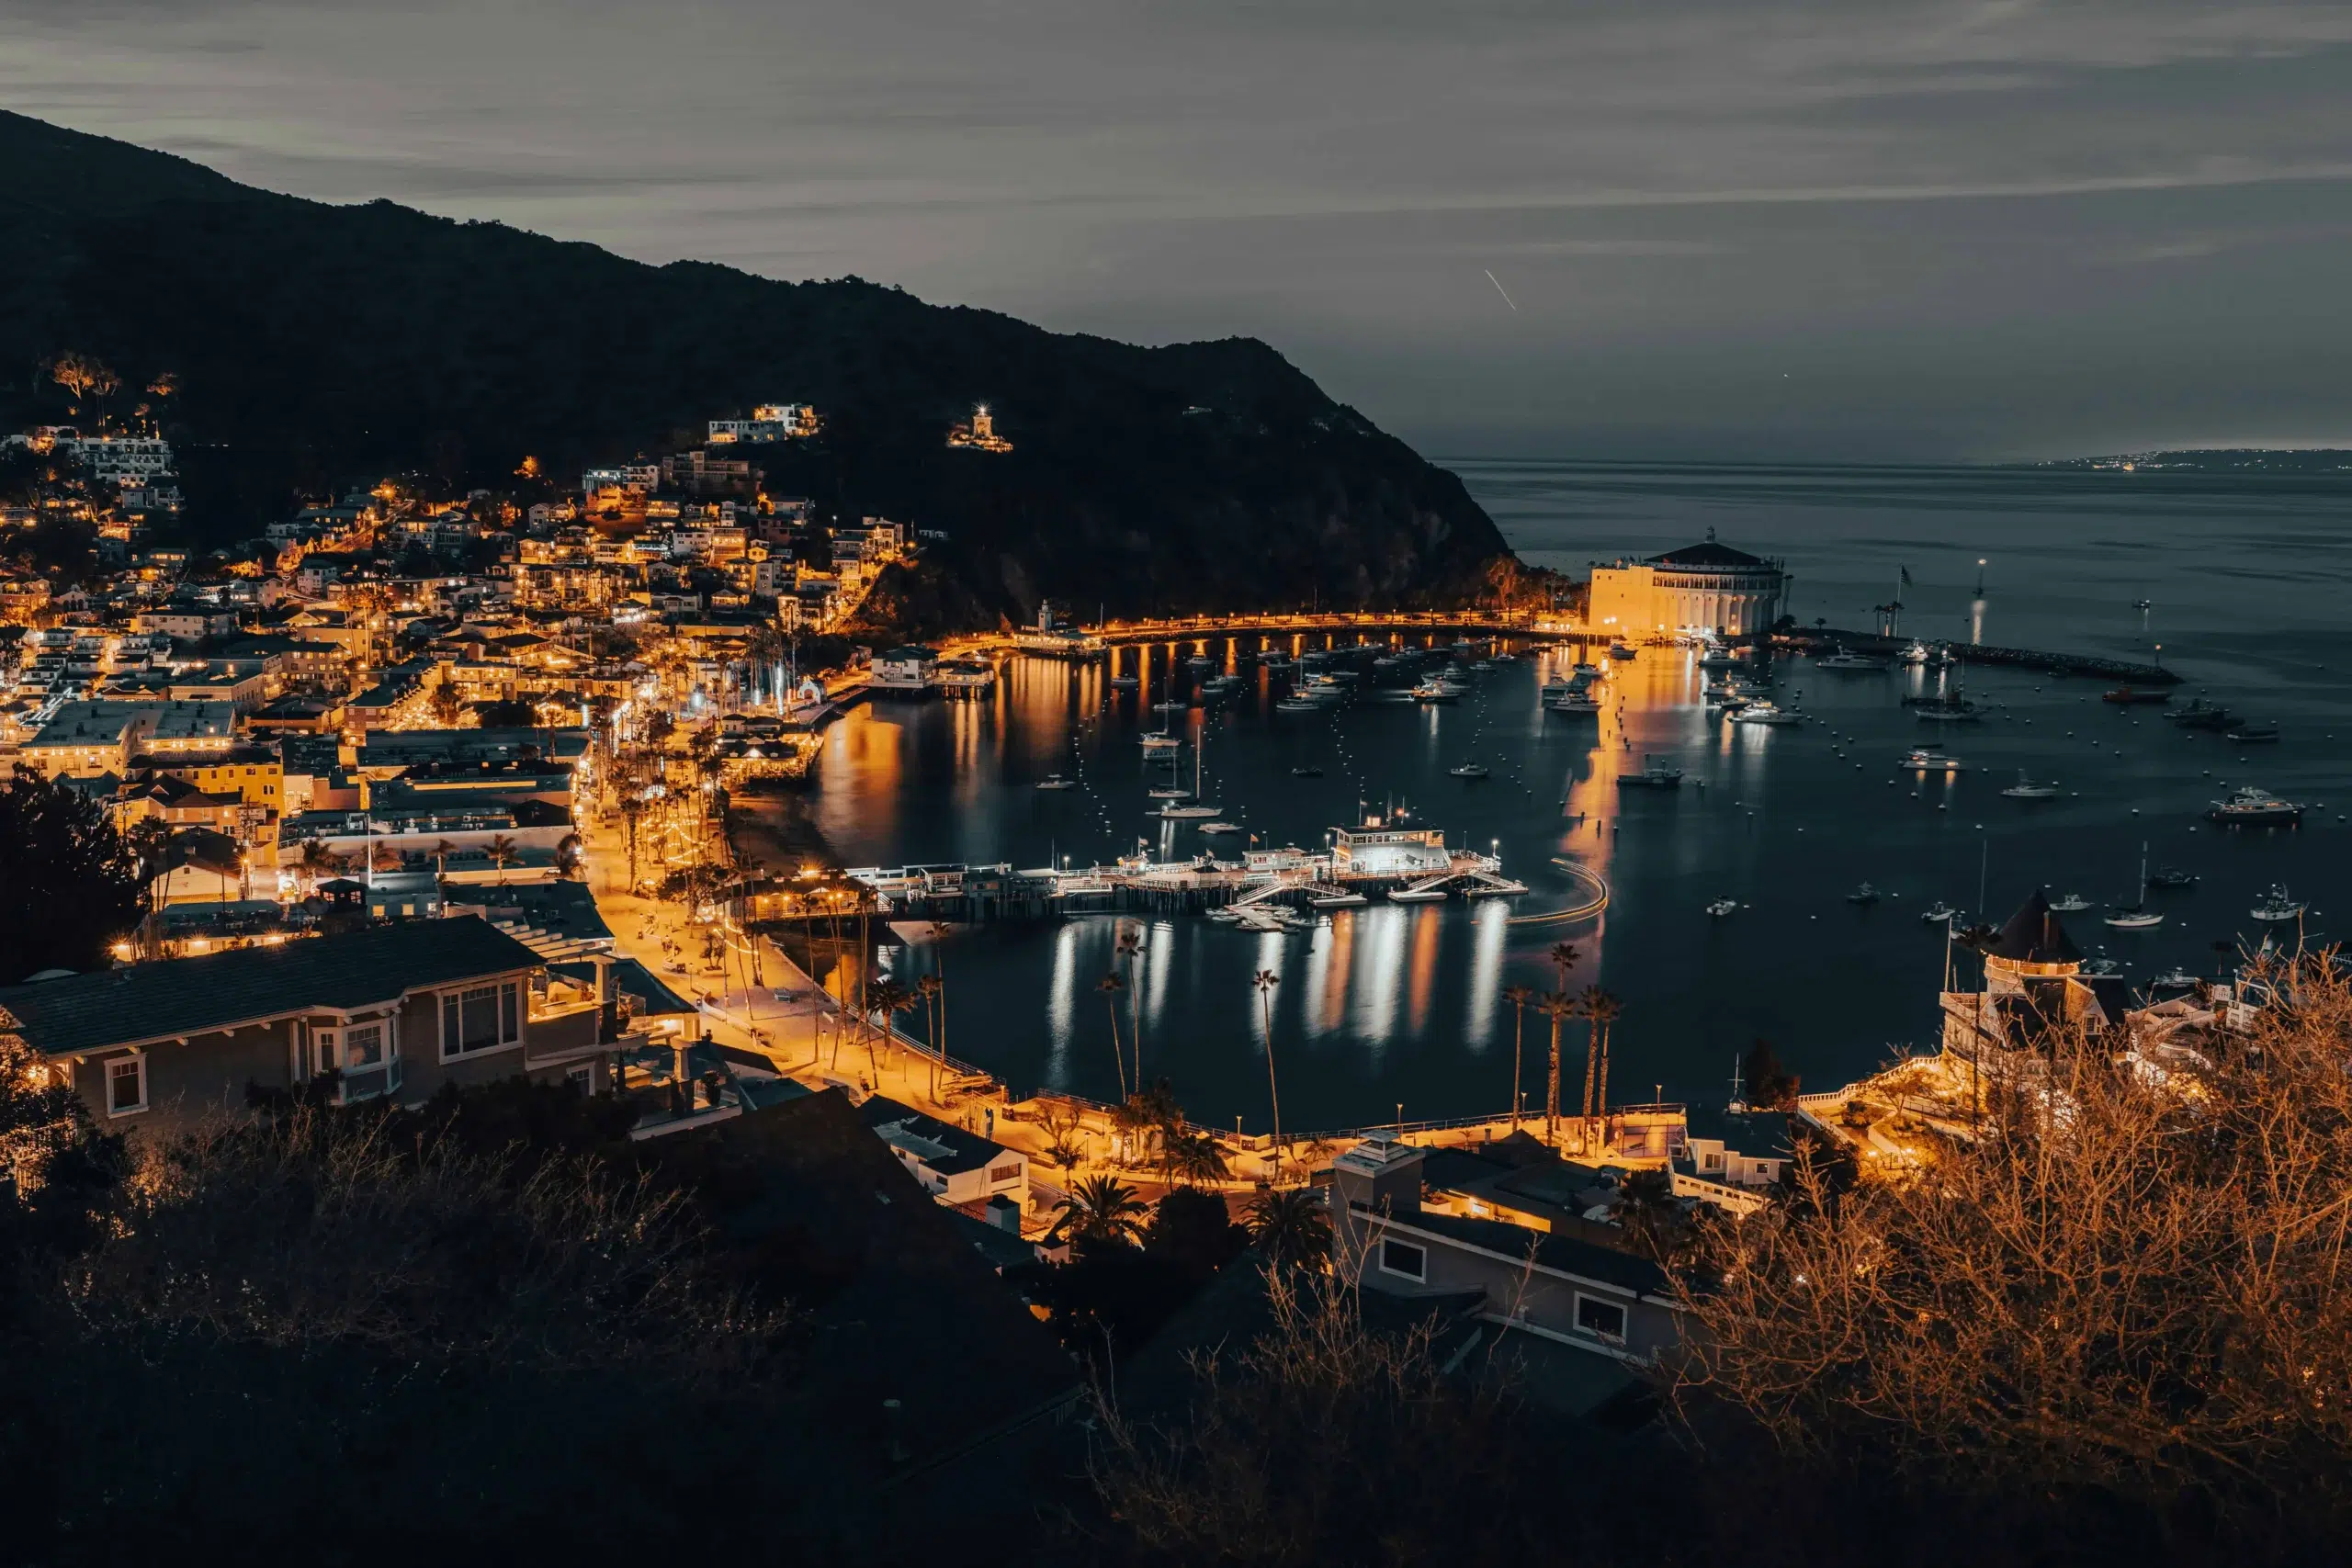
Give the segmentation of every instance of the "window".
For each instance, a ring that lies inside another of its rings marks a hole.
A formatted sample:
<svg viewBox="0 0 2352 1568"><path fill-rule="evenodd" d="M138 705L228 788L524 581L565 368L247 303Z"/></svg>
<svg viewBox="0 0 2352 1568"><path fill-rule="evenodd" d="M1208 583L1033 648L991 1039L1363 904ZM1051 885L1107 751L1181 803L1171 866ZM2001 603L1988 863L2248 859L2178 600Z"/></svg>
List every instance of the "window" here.
<svg viewBox="0 0 2352 1568"><path fill-rule="evenodd" d="M518 986L513 981L442 993L441 1003L441 1053L444 1059L517 1043L521 1039Z"/></svg>
<svg viewBox="0 0 2352 1568"><path fill-rule="evenodd" d="M1381 1244L1380 1265L1383 1271L1419 1280L1426 1280L1426 1253L1425 1248L1392 1239L1384 1239Z"/></svg>
<svg viewBox="0 0 2352 1568"><path fill-rule="evenodd" d="M147 1109L147 1090L144 1055L134 1055L111 1059L107 1066L107 1104L109 1116L118 1116L142 1111Z"/></svg>
<svg viewBox="0 0 2352 1568"><path fill-rule="evenodd" d="M345 1032L345 1063L347 1068L356 1070L379 1066L384 1059L384 1026L380 1022L353 1027Z"/></svg>
<svg viewBox="0 0 2352 1568"><path fill-rule="evenodd" d="M989 1175L989 1182L1012 1181L1018 1179L1021 1173L1021 1167L1017 1161L990 1168Z"/></svg>
<svg viewBox="0 0 2352 1568"><path fill-rule="evenodd" d="M339 1067L336 1051L336 1033L331 1030L322 1030L314 1033L315 1062L314 1072L322 1075Z"/></svg>
<svg viewBox="0 0 2352 1568"><path fill-rule="evenodd" d="M1579 1330L1613 1342L1621 1342L1624 1339L1625 1314L1623 1305L1580 1294L1577 1297L1577 1325Z"/></svg>

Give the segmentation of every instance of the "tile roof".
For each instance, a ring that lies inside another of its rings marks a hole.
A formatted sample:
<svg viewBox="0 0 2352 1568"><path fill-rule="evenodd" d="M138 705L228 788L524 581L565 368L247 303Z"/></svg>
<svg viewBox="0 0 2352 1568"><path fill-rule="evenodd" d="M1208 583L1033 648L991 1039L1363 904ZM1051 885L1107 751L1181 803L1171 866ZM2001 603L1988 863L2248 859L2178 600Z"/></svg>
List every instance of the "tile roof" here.
<svg viewBox="0 0 2352 1568"><path fill-rule="evenodd" d="M532 951L476 917L395 924L352 933L163 962L0 988L0 1027L20 1034L33 1049L56 1056L199 1032L314 1007L345 1009L395 1000L410 989L539 966Z"/></svg>

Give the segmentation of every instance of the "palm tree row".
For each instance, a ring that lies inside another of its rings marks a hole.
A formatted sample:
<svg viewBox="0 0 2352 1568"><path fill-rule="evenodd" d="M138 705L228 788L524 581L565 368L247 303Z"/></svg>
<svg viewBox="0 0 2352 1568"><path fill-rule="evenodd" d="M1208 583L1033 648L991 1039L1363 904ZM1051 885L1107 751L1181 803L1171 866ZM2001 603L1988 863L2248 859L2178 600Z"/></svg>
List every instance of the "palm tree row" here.
<svg viewBox="0 0 2352 1568"><path fill-rule="evenodd" d="M1584 1084L1580 1113L1579 1152L1588 1146L1595 1117L1606 1115L1611 1026L1623 1011L1620 1001L1595 984L1572 996L1566 988L1566 975L1581 956L1573 943L1562 942L1554 945L1549 955L1558 976L1558 989L1543 993L1523 986L1511 986L1502 994L1516 1011L1510 1124L1515 1132L1521 1122L1524 1013L1531 1002L1549 1021L1549 1051L1544 1122L1546 1144L1556 1147L1561 1119L1561 1031L1566 1021L1581 1018L1588 1023Z"/></svg>

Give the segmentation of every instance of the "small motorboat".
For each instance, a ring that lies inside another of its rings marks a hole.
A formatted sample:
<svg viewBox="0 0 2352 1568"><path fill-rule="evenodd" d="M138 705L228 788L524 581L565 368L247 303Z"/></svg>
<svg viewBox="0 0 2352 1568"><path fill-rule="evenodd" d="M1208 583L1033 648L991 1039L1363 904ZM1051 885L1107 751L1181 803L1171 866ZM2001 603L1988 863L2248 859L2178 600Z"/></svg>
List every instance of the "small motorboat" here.
<svg viewBox="0 0 2352 1568"><path fill-rule="evenodd" d="M1165 801L1181 801L1190 798L1193 793L1190 789L1178 785L1161 785L1152 787L1147 791L1148 798Z"/></svg>
<svg viewBox="0 0 2352 1568"><path fill-rule="evenodd" d="M2267 791L2254 786L2241 786L2229 799L2209 802L2208 818L2225 827L2299 825L2304 808L2301 805L2281 799Z"/></svg>
<svg viewBox="0 0 2352 1568"><path fill-rule="evenodd" d="M1962 697L1918 702L1912 705L1915 716L1923 723L1981 722L1982 709L1975 704Z"/></svg>
<svg viewBox="0 0 2352 1568"><path fill-rule="evenodd" d="M1949 904L1939 901L1921 914L1923 921L1929 924L1949 924L1960 912Z"/></svg>
<svg viewBox="0 0 2352 1568"><path fill-rule="evenodd" d="M1224 835L1240 832L1244 829L1238 825L1220 820L1202 822L1196 829L1201 833L1212 835Z"/></svg>
<svg viewBox="0 0 2352 1568"><path fill-rule="evenodd" d="M1912 748L1897 764L1899 769L1926 773L1930 772L1952 773L1966 770L1968 764L1958 757L1943 752L1939 748Z"/></svg>
<svg viewBox="0 0 2352 1568"><path fill-rule="evenodd" d="M1309 765L1295 767L1290 770L1292 776L1302 778L1318 778L1324 776L1324 770L1318 766Z"/></svg>
<svg viewBox="0 0 2352 1568"><path fill-rule="evenodd" d="M1866 880L1847 896L1847 902L1860 906L1872 905L1881 900L1883 894Z"/></svg>
<svg viewBox="0 0 2352 1568"><path fill-rule="evenodd" d="M2145 597L2133 601L2132 609L2144 612L2153 608L2153 602Z"/></svg>
<svg viewBox="0 0 2352 1568"><path fill-rule="evenodd" d="M1770 702L1758 700L1749 704L1728 715L1732 723L1781 727L1795 726L1804 723L1804 716L1792 710L1781 709Z"/></svg>
<svg viewBox="0 0 2352 1568"><path fill-rule="evenodd" d="M2250 912L2253 919L2266 922L2279 922L2300 919L2306 911L2306 905L2292 898L2284 885L2274 885L2260 899Z"/></svg>
<svg viewBox="0 0 2352 1568"><path fill-rule="evenodd" d="M1443 901L1450 896L1444 887L1399 887L1389 890L1386 897L1389 901L1396 903L1421 903Z"/></svg>
<svg viewBox="0 0 2352 1568"><path fill-rule="evenodd" d="M2058 898L2051 900L2050 907L2053 912L2069 913L2085 911L2090 908L2089 901L2081 894L2070 891Z"/></svg>
<svg viewBox="0 0 2352 1568"><path fill-rule="evenodd" d="M1926 666L1930 657L1929 651L1924 644L1915 640L1896 656L1899 662L1909 667Z"/></svg>
<svg viewBox="0 0 2352 1568"><path fill-rule="evenodd" d="M2200 976L2183 970L2175 969L2154 976L2150 982L2151 989L2192 989L2203 983Z"/></svg>
<svg viewBox="0 0 2352 1568"><path fill-rule="evenodd" d="M2056 781L2033 781L2021 771L2017 784L2004 788L1999 792L2004 797L2023 800L2044 800L2057 798L2061 792Z"/></svg>
<svg viewBox="0 0 2352 1568"><path fill-rule="evenodd" d="M1125 691L1137 689L1141 682L1137 677L1126 675L1112 676L1107 683L1114 690Z"/></svg>
<svg viewBox="0 0 2352 1568"><path fill-rule="evenodd" d="M1574 692L1549 704L1549 711L1576 716L1598 715L1605 709L1601 699L1588 691Z"/></svg>
<svg viewBox="0 0 2352 1568"><path fill-rule="evenodd" d="M1292 697L1277 701L1274 705L1276 711L1290 713L1317 712L1324 710L1327 704L1298 697Z"/></svg>
<svg viewBox="0 0 2352 1568"><path fill-rule="evenodd" d="M1711 918L1721 919L1725 918L1736 912L1741 907L1737 901L1725 897L1711 902L1705 906L1705 911Z"/></svg>
<svg viewBox="0 0 2352 1568"><path fill-rule="evenodd" d="M1637 650L1632 646L1620 639L1611 642L1607 652L1611 660L1618 661L1630 661L1636 658Z"/></svg>
<svg viewBox="0 0 2352 1568"><path fill-rule="evenodd" d="M1148 733L1140 738L1142 747L1147 751L1176 750L1182 744L1181 738L1164 733Z"/></svg>
<svg viewBox="0 0 2352 1568"><path fill-rule="evenodd" d="M2226 732L2226 739L2239 744L2266 744L2278 743L2281 737L2278 726L2275 723L2258 723L2245 726Z"/></svg>
<svg viewBox="0 0 2352 1568"><path fill-rule="evenodd" d="M1056 773L1035 783L1034 786L1038 791L1064 791L1079 787L1076 781Z"/></svg>
<svg viewBox="0 0 2352 1568"><path fill-rule="evenodd" d="M1472 761L1449 769L1450 775L1456 778L1471 781L1486 780L1489 775L1489 771L1485 765Z"/></svg>
<svg viewBox="0 0 2352 1568"><path fill-rule="evenodd" d="M1307 900L1312 908L1322 909L1362 907L1368 905L1369 899L1363 894L1351 891L1340 891L1313 896Z"/></svg>
<svg viewBox="0 0 2352 1568"><path fill-rule="evenodd" d="M2193 887L2198 880L2197 875L2180 869L2167 866L2158 868L2148 874L2148 883L2151 887L2165 889L2180 889Z"/></svg>
<svg viewBox="0 0 2352 1568"><path fill-rule="evenodd" d="M1815 668L1826 671L1849 672L1883 671L1888 667L1885 660L1851 653L1840 645L1832 655L1815 660Z"/></svg>
<svg viewBox="0 0 2352 1568"><path fill-rule="evenodd" d="M1465 690L1457 682L1449 681L1441 676L1432 676L1411 688L1410 695L1416 700L1426 703L1450 703L1458 701Z"/></svg>

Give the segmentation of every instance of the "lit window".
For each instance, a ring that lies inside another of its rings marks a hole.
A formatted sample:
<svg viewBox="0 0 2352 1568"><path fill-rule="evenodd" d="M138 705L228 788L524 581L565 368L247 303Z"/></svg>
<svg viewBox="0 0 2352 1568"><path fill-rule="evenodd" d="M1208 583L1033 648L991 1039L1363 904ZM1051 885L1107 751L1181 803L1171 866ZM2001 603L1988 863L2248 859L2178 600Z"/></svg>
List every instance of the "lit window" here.
<svg viewBox="0 0 2352 1568"><path fill-rule="evenodd" d="M1577 1300L1577 1325L1578 1329L1607 1340L1621 1342L1624 1339L1625 1312L1620 1304L1579 1294Z"/></svg>
<svg viewBox="0 0 2352 1568"><path fill-rule="evenodd" d="M1381 1245L1380 1266L1383 1271L1419 1280L1426 1280L1426 1253L1425 1248L1392 1239L1384 1239Z"/></svg>
<svg viewBox="0 0 2352 1568"><path fill-rule="evenodd" d="M144 1055L130 1055L109 1060L107 1068L107 1104L109 1116L118 1116L142 1111L148 1108Z"/></svg>
<svg viewBox="0 0 2352 1568"><path fill-rule="evenodd" d="M518 989L513 981L442 993L441 1051L445 1058L516 1043L521 1038Z"/></svg>
<svg viewBox="0 0 2352 1568"><path fill-rule="evenodd" d="M357 1070L379 1065L384 1059L384 1027L380 1022L347 1029L345 1033L345 1060L347 1069Z"/></svg>

